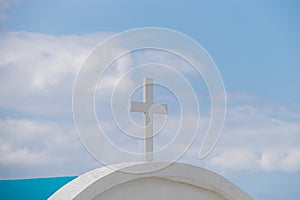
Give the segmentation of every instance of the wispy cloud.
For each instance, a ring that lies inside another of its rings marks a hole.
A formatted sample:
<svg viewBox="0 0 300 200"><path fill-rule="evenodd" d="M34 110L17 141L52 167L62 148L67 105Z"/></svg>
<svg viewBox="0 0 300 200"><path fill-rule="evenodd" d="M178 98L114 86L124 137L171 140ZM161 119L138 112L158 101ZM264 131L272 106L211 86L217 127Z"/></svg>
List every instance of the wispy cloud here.
<svg viewBox="0 0 300 200"><path fill-rule="evenodd" d="M1 45L0 50L1 59L0 64L1 78L0 80L1 84L0 88L1 96L0 104L2 108L16 110L20 112L43 116L44 117L60 116L62 117L71 116L71 99L73 84L77 72L89 53L95 46L109 35L108 33L102 33L83 36L65 36L57 37L33 33L23 32L10 32L0 34L0 41Z"/></svg>
<svg viewBox="0 0 300 200"><path fill-rule="evenodd" d="M82 36L75 36L71 35L58 37L40 34L25 32L7 32L0 34L0 55L1 59L0 64L0 91L1 95L0 108L2 112L2 116L0 124L0 155L0 177L4 178L15 177L24 177L53 175L76 174L80 171L82 172L91 167L97 164L87 153L80 144L79 139L73 128L72 115L72 109L71 105L73 84L77 72L83 62L95 45L107 37L110 33L99 33ZM71 167L80 160L86 160L88 162L81 162L75 168Z"/></svg>
<svg viewBox="0 0 300 200"><path fill-rule="evenodd" d="M75 175L86 171L100 165L84 150L74 129L72 123L64 122L59 123L45 120L15 119L1 119L0 122L1 133L0 152L0 179L13 178L18 178L35 177L48 176Z"/></svg>
<svg viewBox="0 0 300 200"><path fill-rule="evenodd" d="M80 143L73 126L71 105L73 84L78 70L94 46L109 36L111 33L98 33L80 36L76 35L55 36L24 32L7 32L0 34L0 95L0 109L3 110L0 121L0 177L4 178L79 174L99 165L89 156ZM228 93L228 114L222 137L215 149L205 160L200 161L196 158L204 135L198 136L195 142L181 160L195 164L201 163L208 168L223 171L258 170L265 171L300 171L300 108L263 100L256 96L250 94ZM117 83L125 68L120 67L153 61L155 56L159 56L159 62L164 62L169 65L182 66L183 63L163 53L146 52L142 55L123 58L116 63L114 70L109 72L106 77L108 84L108 92ZM176 130L170 129L170 134L158 135L156 147L160 147L167 144ZM173 128L181 122L177 115L172 115L167 117L169 127ZM205 112L200 122L201 130L206 129L209 122L209 112ZM110 119L102 116L104 125L111 130L116 130ZM131 150L136 148L140 144L116 141ZM179 142L171 155L184 144ZM110 139L122 138L112 134ZM194 73L186 69L184 73ZM203 88L195 88L197 92Z"/></svg>
<svg viewBox="0 0 300 200"><path fill-rule="evenodd" d="M299 155L300 147L300 119L298 115L299 108L292 108L287 105L283 106L275 103L261 101L258 97L251 97L251 101L244 98L240 99L235 95L235 99L230 99L234 105L229 106L228 111L227 120L221 140L214 152L207 160L207 166L219 169L224 171L241 170L290 171L296 171L300 170L300 159Z"/></svg>
<svg viewBox="0 0 300 200"><path fill-rule="evenodd" d="M7 14L7 10L11 7L22 1L20 0L0 0L0 23L8 20L9 19L9 15Z"/></svg>

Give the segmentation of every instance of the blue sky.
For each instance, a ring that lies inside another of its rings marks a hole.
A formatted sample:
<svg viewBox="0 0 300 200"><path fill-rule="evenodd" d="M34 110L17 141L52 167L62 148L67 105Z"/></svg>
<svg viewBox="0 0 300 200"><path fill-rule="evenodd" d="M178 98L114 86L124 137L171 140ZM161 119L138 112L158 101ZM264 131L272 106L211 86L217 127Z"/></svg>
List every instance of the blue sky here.
<svg viewBox="0 0 300 200"><path fill-rule="evenodd" d="M84 150L77 137L72 120L71 102L73 81L80 65L95 46L106 38L114 33L134 28L153 26L174 29L192 37L206 49L217 65L223 78L228 98L228 112L223 134L214 152L205 160L198 164L224 175L235 182L259 199L281 199L285 195L292 199L299 199L300 183L300 96L299 88L300 82L300 26L300 1L191 1L176 0L154 1L147 0L101 1L92 0L82 1L63 0L59 1L18 0L14 1L0 0L0 81L1 85L0 116L0 135L2 139L0 153L0 179L66 175L77 175L99 166ZM186 154L185 161L197 164L197 160L193 158L194 150ZM266 183L259 187L252 183L256 181ZM75 166L79 157L85 161ZM225 161L224 157L233 159L229 163ZM272 197L271 191L277 191ZM282 181L280 185L273 184Z"/></svg>

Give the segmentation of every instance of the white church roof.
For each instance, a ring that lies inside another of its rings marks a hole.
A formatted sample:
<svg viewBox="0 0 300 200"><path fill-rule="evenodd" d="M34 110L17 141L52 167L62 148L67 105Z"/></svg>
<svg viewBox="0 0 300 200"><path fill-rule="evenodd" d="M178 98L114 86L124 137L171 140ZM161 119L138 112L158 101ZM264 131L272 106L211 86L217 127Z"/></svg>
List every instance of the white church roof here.
<svg viewBox="0 0 300 200"><path fill-rule="evenodd" d="M147 163L123 163L115 165L113 167L102 167L89 172L80 176L64 186L51 196L49 200L68 199L82 199L86 200L91 199L120 200L124 200L128 199L133 200L150 200L171 199L173 200L186 199L225 200L223 199L236 200L252 200L252 198L238 187L226 179L208 170L187 164L179 163L173 163L163 169L153 171L153 169L157 169L160 165L165 167L165 163L155 162Z"/></svg>

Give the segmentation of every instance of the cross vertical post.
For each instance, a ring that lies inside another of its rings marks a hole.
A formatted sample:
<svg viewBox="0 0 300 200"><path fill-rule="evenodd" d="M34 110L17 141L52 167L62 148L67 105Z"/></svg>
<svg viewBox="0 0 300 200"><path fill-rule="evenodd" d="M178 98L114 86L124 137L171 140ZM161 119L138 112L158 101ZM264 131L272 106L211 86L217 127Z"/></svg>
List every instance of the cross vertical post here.
<svg viewBox="0 0 300 200"><path fill-rule="evenodd" d="M144 151L145 153L144 158L146 162L150 162L153 161L153 114L167 114L167 108L168 108L166 104L153 104L153 79L151 78L144 78L143 81L143 102L139 102L131 101L130 107L130 111L133 112L141 112L143 113L144 121Z"/></svg>
<svg viewBox="0 0 300 200"><path fill-rule="evenodd" d="M144 148L145 156L145 161L153 161L153 119L150 119L154 116L150 116L149 109L151 108L149 107L147 111L143 114L144 119L145 133L145 141ZM153 79L148 78L144 78L143 83L144 84L143 89L143 102L144 102L150 106L154 103L153 102Z"/></svg>

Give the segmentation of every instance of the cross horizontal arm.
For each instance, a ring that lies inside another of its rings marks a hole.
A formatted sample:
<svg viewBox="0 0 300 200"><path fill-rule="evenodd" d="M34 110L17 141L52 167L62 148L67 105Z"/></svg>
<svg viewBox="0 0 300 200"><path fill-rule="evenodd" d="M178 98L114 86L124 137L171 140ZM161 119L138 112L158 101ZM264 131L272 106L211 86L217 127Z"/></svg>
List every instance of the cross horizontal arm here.
<svg viewBox="0 0 300 200"><path fill-rule="evenodd" d="M149 108L149 106L147 106L147 104L143 102L139 102L131 101L130 107L130 111L133 112L147 112Z"/></svg>
<svg viewBox="0 0 300 200"><path fill-rule="evenodd" d="M150 105L143 102L139 102L131 101L130 107L130 111L133 112L144 112L144 113L148 112L152 114L167 114L168 112L168 108L167 104L154 104Z"/></svg>

